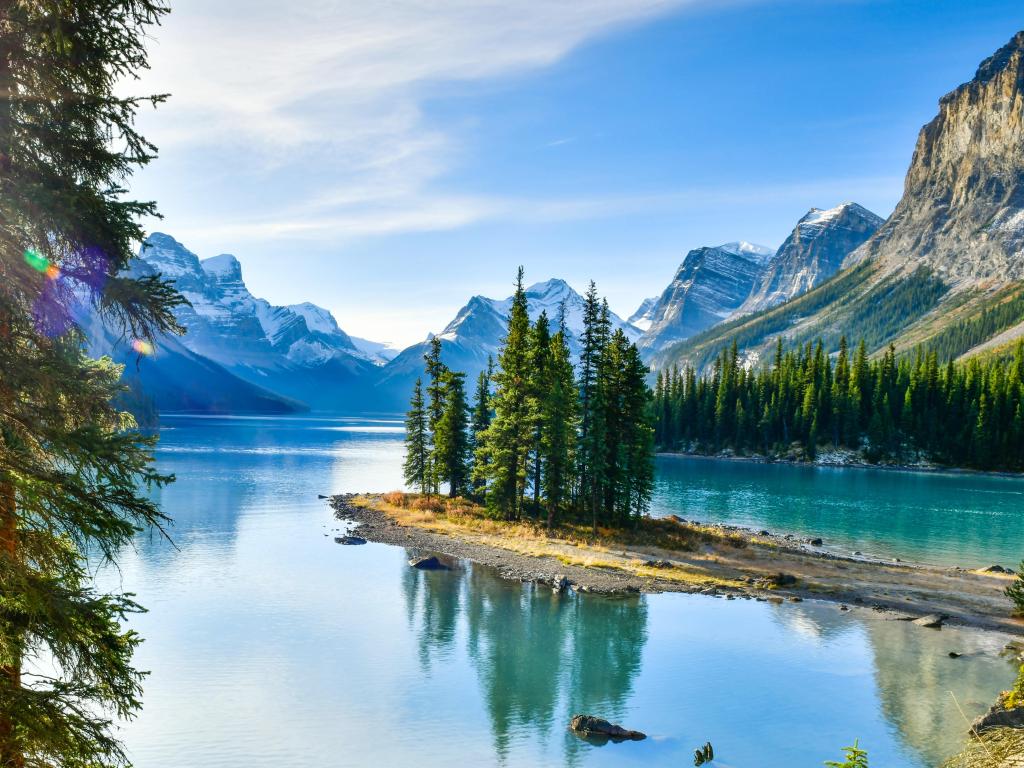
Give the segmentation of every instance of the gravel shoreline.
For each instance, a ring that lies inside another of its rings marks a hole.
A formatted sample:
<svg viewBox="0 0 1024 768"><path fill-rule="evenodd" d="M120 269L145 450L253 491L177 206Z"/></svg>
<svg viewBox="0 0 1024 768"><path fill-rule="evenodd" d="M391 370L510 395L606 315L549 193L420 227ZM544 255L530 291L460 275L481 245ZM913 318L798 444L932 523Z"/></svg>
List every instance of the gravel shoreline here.
<svg viewBox="0 0 1024 768"><path fill-rule="evenodd" d="M959 568L944 568L847 557L824 551L794 537L757 533L735 526L712 526L724 534L741 536L748 542L743 549L707 547L695 553L636 547L619 551L601 548L600 557L621 567L605 567L567 563L554 555L527 555L498 546L471 532L441 533L397 522L384 510L351 503L357 494L330 497L337 519L355 524L355 533L369 541L405 547L420 553L467 560L494 568L503 578L572 587L575 591L613 595L671 592L698 593L725 599L751 599L781 603L809 599L833 602L842 610L872 610L894 620L912 620L935 614L946 617L949 623L1024 636L1024 622L1009 617L1010 605L1001 594L1007 579ZM628 566L639 562L708 575L688 581L629 573ZM786 575L780 584L777 575Z"/></svg>

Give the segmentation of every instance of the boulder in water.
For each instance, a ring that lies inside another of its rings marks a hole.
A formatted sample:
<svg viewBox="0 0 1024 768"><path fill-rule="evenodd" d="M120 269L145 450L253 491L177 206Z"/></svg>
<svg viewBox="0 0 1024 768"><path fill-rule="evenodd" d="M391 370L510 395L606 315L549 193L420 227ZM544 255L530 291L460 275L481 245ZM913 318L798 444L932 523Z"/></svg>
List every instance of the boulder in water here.
<svg viewBox="0 0 1024 768"><path fill-rule="evenodd" d="M439 560L436 556L415 558L409 561L409 565L414 568L421 570L450 570L450 568Z"/></svg>
<svg viewBox="0 0 1024 768"><path fill-rule="evenodd" d="M334 537L335 543L345 545L362 545L367 543L367 539L352 535L343 535Z"/></svg>
<svg viewBox="0 0 1024 768"><path fill-rule="evenodd" d="M588 715L576 715L571 720L570 729L579 736L590 739L620 741L645 739L646 735L638 731L629 730L603 719Z"/></svg>
<svg viewBox="0 0 1024 768"><path fill-rule="evenodd" d="M912 623L918 626L937 629L942 627L942 626L949 617L944 614L936 614L927 615L914 620Z"/></svg>

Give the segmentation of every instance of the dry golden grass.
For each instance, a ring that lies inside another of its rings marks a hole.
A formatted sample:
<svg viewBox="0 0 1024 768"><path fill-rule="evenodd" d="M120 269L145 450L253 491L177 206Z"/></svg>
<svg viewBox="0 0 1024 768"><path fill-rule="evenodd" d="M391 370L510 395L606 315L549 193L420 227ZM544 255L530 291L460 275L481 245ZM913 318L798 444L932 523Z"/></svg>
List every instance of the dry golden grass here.
<svg viewBox="0 0 1024 768"><path fill-rule="evenodd" d="M962 752L943 763L943 768L1024 768L1024 730L1003 728L985 732L978 738L971 738Z"/></svg>
<svg viewBox="0 0 1024 768"><path fill-rule="evenodd" d="M463 498L425 497L396 491L378 496L357 496L350 502L358 506L384 511L397 525L420 528L438 534L459 536L529 557L554 557L566 565L613 570L625 574L655 580L694 584L738 585L738 582L715 577L693 564L661 568L646 565L644 560L628 555L624 548L652 548L669 552L694 552L701 545L719 544L732 548L746 548L747 541L741 536L670 519L644 519L633 529L624 530L599 528L596 536L589 525L563 524L550 530L542 523L531 521L506 521L497 519L483 507Z"/></svg>

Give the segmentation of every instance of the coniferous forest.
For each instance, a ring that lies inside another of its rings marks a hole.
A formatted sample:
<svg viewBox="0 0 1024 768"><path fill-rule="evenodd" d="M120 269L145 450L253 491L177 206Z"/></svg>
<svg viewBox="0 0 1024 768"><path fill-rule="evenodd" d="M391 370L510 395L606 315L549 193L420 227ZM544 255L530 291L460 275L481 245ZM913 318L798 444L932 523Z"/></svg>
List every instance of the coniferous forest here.
<svg viewBox="0 0 1024 768"><path fill-rule="evenodd" d="M520 268L506 334L496 362L475 381L472 404L467 397L465 374L447 369L441 359L441 340L435 337L426 356L425 380L416 381L406 422L405 482L425 494L437 494L445 484L451 496L466 496L484 504L497 517L507 520L531 519L552 526L565 521L584 522L593 526L625 526L648 511L653 482L654 429L646 368L637 349L620 328L612 331L607 302L598 299L593 282L586 296L578 368L574 365L564 316L551 320L544 312L531 324Z"/></svg>
<svg viewBox="0 0 1024 768"><path fill-rule="evenodd" d="M919 350L908 356L898 356L892 345L881 357L869 358L863 340L852 354L844 337L835 359L825 353L821 342L785 352L780 339L772 363L757 370L744 367L735 344L718 356L707 376L698 376L692 367L658 373L654 397L656 441L660 449L712 454L728 450L740 454L783 455L812 460L824 448L857 450L867 461L929 461L945 465L997 470L1024 470L1024 342L1018 344L1013 356L940 363L937 352Z"/></svg>

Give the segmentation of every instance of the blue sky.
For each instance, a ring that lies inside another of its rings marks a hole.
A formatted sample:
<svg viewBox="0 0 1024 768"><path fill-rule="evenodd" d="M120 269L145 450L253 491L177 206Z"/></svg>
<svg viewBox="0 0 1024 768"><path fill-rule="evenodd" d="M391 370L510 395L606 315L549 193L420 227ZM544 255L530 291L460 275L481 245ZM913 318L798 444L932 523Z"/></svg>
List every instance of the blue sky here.
<svg viewBox="0 0 1024 768"><path fill-rule="evenodd" d="M202 257L228 252L238 255L251 291L278 304L313 301L330 309L347 332L403 346L441 328L472 294L507 296L518 263L531 281L561 276L581 290L591 278L623 317L664 288L687 249L741 239L777 247L805 210L855 200L885 217L897 202L919 128L934 116L939 97L972 76L978 64L1024 26L1024 7L1018 2L927 0L574 0L569 4L540 0L398 0L388 3L339 0L285 4L268 0L180 0L152 43L152 70L138 87L172 93L171 103L142 117L142 127L161 149L161 157L135 180L136 193L158 200L166 219L148 226L171 233Z"/></svg>

